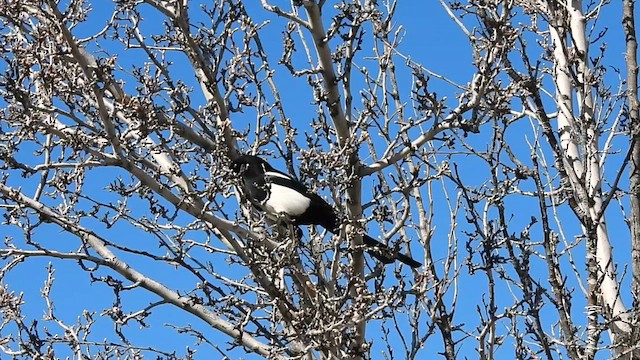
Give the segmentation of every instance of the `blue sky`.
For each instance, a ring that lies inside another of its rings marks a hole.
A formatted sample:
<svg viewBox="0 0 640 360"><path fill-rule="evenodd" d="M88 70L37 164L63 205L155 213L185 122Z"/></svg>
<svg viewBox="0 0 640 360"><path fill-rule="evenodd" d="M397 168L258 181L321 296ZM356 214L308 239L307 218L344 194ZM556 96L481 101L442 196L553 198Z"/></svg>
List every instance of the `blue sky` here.
<svg viewBox="0 0 640 360"><path fill-rule="evenodd" d="M471 50L466 39L437 1L400 1L395 19L405 30L400 50L414 61L463 85L468 83L473 72ZM286 114L303 132L316 108L311 102L312 94L305 78L292 78L286 69L275 65L281 53L281 34L286 22L266 14L256 1L247 3L249 14L259 21L268 20L260 37L269 53L279 90L283 98ZM112 307L113 293L101 284L93 283L75 262L54 260L56 281L53 290L57 316L69 323L75 322L80 310L90 304L92 309L98 312ZM154 314L146 320L148 327L142 329L133 323L124 329L125 333L143 344L159 343L165 351L182 353L193 341L185 336L178 336L164 324L170 322L179 326L193 325L226 351L225 336L169 306L154 308ZM41 316L45 305L39 295L46 277L47 258L21 263L5 279L11 290L25 293L23 311L33 319ZM464 266L460 277L456 323L466 323L470 331L477 320L476 307L481 302L481 295L487 285L484 277L468 275ZM190 275L172 266L130 256L119 252L124 261L130 259L135 268L179 291L191 290L194 280ZM610 66L623 68L623 46L619 4L615 3L604 7L597 27L608 26L605 40ZM132 244L136 248L157 250L157 240L151 235L120 224L112 229L105 229L103 225L85 220L82 225L104 233L113 243ZM629 264L628 232L617 208L612 205L607 214L618 264ZM105 201L111 197L103 190L119 176L129 179L123 171L111 170L93 170L88 177L87 186L95 200ZM72 250L79 246L78 240L52 225L45 225L36 232L40 240L58 249ZM463 178L471 183L486 181L487 170L471 157L459 156L454 158L463 171ZM123 311L136 311L158 299L138 289L122 292ZM435 202L447 209L436 212L436 238L446 239L451 225L444 192L434 190ZM107 40L101 45L107 53L120 53L118 63L125 71L133 64L139 65L142 54L138 49L122 53L123 47ZM74 29L74 36L85 36L105 21L104 5L108 8L113 4L106 2L96 2L89 24ZM510 204L513 228L517 229L528 222L532 214L527 211L533 206L530 200ZM174 75L194 87L194 101L201 98L192 72L186 66L183 71L184 57L173 54L176 64L173 69ZM193 250L223 273L234 274L247 273L239 265L227 267L224 255L203 255L202 250ZM115 340L111 322L96 315L99 326L95 327L92 339L98 341L104 338ZM162 32L162 25L152 14L142 12L145 17L141 27L149 33ZM456 89L434 79L434 90L448 97L451 104L455 104ZM27 194L32 194L36 178L24 179L13 176L8 183L13 186L23 186ZM515 147L526 163L530 164L524 140L531 129L525 121L521 126L522 147ZM439 337L435 335L427 344L423 356L433 356L443 348ZM381 334L373 324L367 336L375 342L372 357L378 358ZM244 114L233 114L234 126L242 129L245 122L250 123L254 114L248 109ZM149 215L144 201L133 201L128 205L136 216ZM209 346L199 346L197 358L218 358L218 353ZM571 237L576 232L575 219L565 207L561 216L572 231ZM472 341L460 348L460 357L476 358ZM576 292L575 317L584 316L583 296ZM441 260L446 253L446 241L434 244L435 258ZM481 147L488 141L486 135L471 135L466 141ZM508 289L502 285L497 289L504 296L498 306L507 306L512 303ZM400 83L406 87L405 97L411 87L412 77L406 72L401 74ZM583 269L583 247L574 250L579 267ZM22 235L6 227L0 234L20 239ZM203 240L207 235L192 230L187 237ZM256 358L234 349L229 353L233 357ZM109 269L99 269L95 276L115 276ZM466 240L462 234L457 233L461 254ZM546 270L539 264L540 281L546 281ZM508 345L497 355L508 356L513 353ZM193 220L188 217L180 217L175 221L186 225ZM606 174L616 174L616 165L606 168ZM550 312L548 327L553 325L556 317ZM448 183L449 196L455 195L456 189ZM284 170L284 161L274 160L275 165ZM366 191L362 194L365 202L372 196ZM420 249L414 244L414 253L421 257ZM470 18L464 21L472 28L474 19ZM22 150L27 158L32 151L27 148ZM129 83L125 86L132 91L136 84ZM228 205L233 209L235 199L231 198ZM615 82L615 76L610 71L611 83ZM569 278L569 284L575 285L575 280ZM102 54L94 47L97 57ZM374 228L371 235L378 236ZM451 302L452 294L445 298ZM223 247L214 241L213 246Z"/></svg>

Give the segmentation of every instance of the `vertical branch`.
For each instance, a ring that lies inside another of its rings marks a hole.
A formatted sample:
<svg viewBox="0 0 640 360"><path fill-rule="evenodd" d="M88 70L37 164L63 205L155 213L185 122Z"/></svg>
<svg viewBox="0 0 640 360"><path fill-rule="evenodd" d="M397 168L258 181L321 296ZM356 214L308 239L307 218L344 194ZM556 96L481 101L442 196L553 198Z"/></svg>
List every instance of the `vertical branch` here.
<svg viewBox="0 0 640 360"><path fill-rule="evenodd" d="M585 17L583 13L581 1L575 0L565 9L550 2L546 9L551 16L550 30L553 43L554 67L554 79L556 86L556 100L558 108L558 129L561 146L559 155L564 163L567 176L565 183L570 186L574 197L570 202L581 221L587 242L589 277L588 313L589 323L588 357L593 356L596 350L600 332L598 322L600 305L604 306L607 314L613 321L614 330L618 330L623 333L627 333L631 330L626 321L626 310L621 299L612 256L610 243L606 227L601 189L602 174L599 159L598 129L593 116L592 78L588 63L588 41L585 35ZM578 108L573 109L574 94L576 92ZM568 45L570 38L574 47Z"/></svg>
<svg viewBox="0 0 640 360"><path fill-rule="evenodd" d="M570 358L575 359L579 358L583 351L579 346L577 334L577 330L573 323L570 311L571 305L571 294L567 291L558 260L558 254L556 250L558 241L558 236L552 232L547 212L548 205L544 196L545 190L540 177L540 168L537 155L532 148L532 159L534 167L532 173L537 191L544 239L543 243L545 250L546 258L546 263L549 275L549 281L554 298L553 299L555 308L560 318L559 324L564 338L568 339L567 344L567 350Z"/></svg>
<svg viewBox="0 0 640 360"><path fill-rule="evenodd" d="M628 115L631 126L631 146L630 185L630 195L631 217L630 221L631 233L632 257L632 271L633 275L632 284L632 291L634 302L633 307L637 308L640 301L640 141L637 140L640 134L638 94L638 77L637 44L634 14L635 0L623 0L623 26L625 34L626 45L627 89Z"/></svg>
<svg viewBox="0 0 640 360"><path fill-rule="evenodd" d="M325 86L325 101L335 128L341 148L346 149L350 145L351 133L341 102L337 76L333 67L333 61L326 31L323 24L320 6L315 1L308 0L302 2L306 11L311 32ZM347 208L351 220L360 220L362 215L361 180L355 176L359 171L360 163L356 149L348 149L349 159L348 175L350 179L350 183L347 189ZM350 246L353 251L351 276L356 288L360 288L364 281L364 260L362 250L362 236L353 236ZM359 354L364 351L366 322L362 322L356 325L352 350ZM354 295L361 291L355 290Z"/></svg>
<svg viewBox="0 0 640 360"><path fill-rule="evenodd" d="M554 79L556 87L556 104L558 108L558 131L560 139L560 153L555 155L561 157L560 161L564 162L569 178L568 184L578 196L573 202L581 219L585 231L588 235L586 239L588 275L587 314L588 321L587 330L588 336L586 350L588 358L593 358L599 336L597 311L598 307L598 273L596 256L597 248L595 237L588 215L589 211L589 198L583 182L585 171L584 166L580 158L580 152L578 144L578 127L575 122L573 104L573 89L571 76L572 72L569 59L568 32L563 11L550 5L554 18L554 22L550 24L551 35L554 48Z"/></svg>
<svg viewBox="0 0 640 360"><path fill-rule="evenodd" d="M318 59L325 85L326 97L326 103L331 117L338 135L339 141L341 146L345 146L351 134L346 119L341 102L337 76L333 67L333 62L326 32L322 20L321 10L315 1L304 1L305 10L309 19L310 29L314 42L317 53Z"/></svg>
<svg viewBox="0 0 640 360"><path fill-rule="evenodd" d="M632 259L632 284L633 308L638 309L640 305L640 138L640 133L638 91L638 76L637 43L634 14L635 6L635 0L623 0L623 26L625 34L626 46L627 87L628 117L631 125L630 150L630 177L629 182L630 210L631 214L630 219ZM628 340L627 345L638 344L639 331L637 326L631 326L634 330ZM637 315L635 315L633 325L638 323Z"/></svg>
<svg viewBox="0 0 640 360"><path fill-rule="evenodd" d="M618 330L618 334L627 335L631 329L627 321L628 314L620 296L619 287L615 270L611 246L605 220L601 185L603 175L600 167L599 130L594 118L594 105L592 91L594 81L590 67L588 53L589 41L586 37L586 19L582 9L583 5L581 0L574 0L569 7L571 34L577 53L577 78L579 86L578 91L579 97L578 106L584 134L586 137L584 146L586 167L585 184L589 201L589 214L593 230L588 230L588 234L593 232L596 242L596 258L598 274L598 295L602 297L603 304L608 315L613 319L614 330Z"/></svg>

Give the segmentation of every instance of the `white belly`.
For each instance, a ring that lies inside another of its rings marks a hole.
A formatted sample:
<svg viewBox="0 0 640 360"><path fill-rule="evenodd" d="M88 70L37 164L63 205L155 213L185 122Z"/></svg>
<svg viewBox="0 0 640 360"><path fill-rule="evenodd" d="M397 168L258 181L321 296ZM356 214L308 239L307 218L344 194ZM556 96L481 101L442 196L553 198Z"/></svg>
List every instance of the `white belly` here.
<svg viewBox="0 0 640 360"><path fill-rule="evenodd" d="M287 214L289 216L297 216L302 214L309 207L311 200L300 193L287 187L275 184L271 184L270 189L270 195L268 200L264 204L265 211L275 215L283 213Z"/></svg>

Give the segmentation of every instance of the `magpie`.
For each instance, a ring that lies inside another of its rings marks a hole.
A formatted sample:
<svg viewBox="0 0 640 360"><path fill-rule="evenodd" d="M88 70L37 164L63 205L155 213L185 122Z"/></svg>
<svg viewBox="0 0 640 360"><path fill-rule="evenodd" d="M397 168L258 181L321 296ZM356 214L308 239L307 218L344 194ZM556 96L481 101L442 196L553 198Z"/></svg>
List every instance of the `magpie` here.
<svg viewBox="0 0 640 360"><path fill-rule="evenodd" d="M278 218L283 214L293 225L319 225L334 234L339 234L340 224L336 211L320 196L308 190L306 186L291 176L275 169L268 163L260 157L244 154L233 160L231 168L239 177L241 181L241 190L245 197L255 208L273 218ZM383 263L388 264L397 260L408 265L413 268L420 267L422 264L408 256L397 251L365 234L362 239L369 253Z"/></svg>

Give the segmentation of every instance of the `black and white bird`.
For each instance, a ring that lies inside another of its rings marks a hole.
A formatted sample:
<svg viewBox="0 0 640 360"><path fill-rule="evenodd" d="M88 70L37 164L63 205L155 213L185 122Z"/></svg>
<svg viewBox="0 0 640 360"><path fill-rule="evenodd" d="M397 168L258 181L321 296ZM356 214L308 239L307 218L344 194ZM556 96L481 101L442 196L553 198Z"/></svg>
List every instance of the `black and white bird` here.
<svg viewBox="0 0 640 360"><path fill-rule="evenodd" d="M240 176L243 195L248 200L259 210L274 218L284 215L295 225L319 225L334 234L339 233L340 223L335 209L318 195L309 191L306 186L291 176L275 169L264 160L256 156L248 155L242 155L233 161L232 170ZM391 263L397 260L408 265L413 268L420 267L420 263L408 256L397 251L365 234L362 241L370 254L385 264Z"/></svg>

